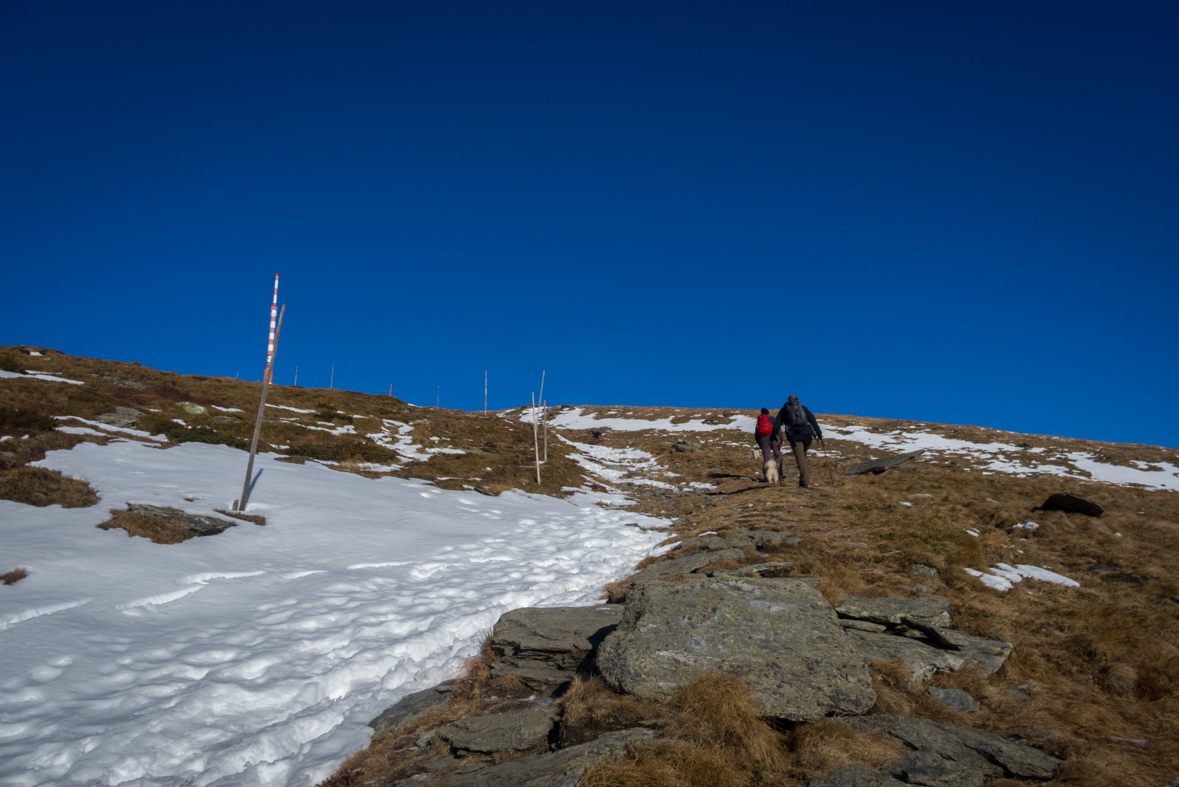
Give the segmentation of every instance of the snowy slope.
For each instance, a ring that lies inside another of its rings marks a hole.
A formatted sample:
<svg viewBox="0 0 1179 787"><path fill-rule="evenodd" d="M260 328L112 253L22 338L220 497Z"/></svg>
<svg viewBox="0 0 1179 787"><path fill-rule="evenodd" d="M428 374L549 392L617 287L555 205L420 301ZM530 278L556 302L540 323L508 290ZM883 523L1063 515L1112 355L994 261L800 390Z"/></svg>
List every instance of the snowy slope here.
<svg viewBox="0 0 1179 787"><path fill-rule="evenodd" d="M0 499L0 540L5 568L28 567L29 577L0 591L0 641L4 655L0 684L0 783L7 785L309 785L329 775L345 755L366 743L371 732L364 723L408 691L455 675L502 612L520 606L594 604L603 585L626 574L662 537L624 524L661 522L594 503L619 499L580 493L567 501L509 492L495 498L391 478L372 480L315 465L296 465L261 456L250 511L268 516L266 528L243 522L223 534L166 546L95 527L111 508L130 502L169 505L208 515L238 495L246 456L228 447L190 443L162 450L149 443L121 441L50 453L41 465L89 480L103 501L87 509L34 508Z"/></svg>

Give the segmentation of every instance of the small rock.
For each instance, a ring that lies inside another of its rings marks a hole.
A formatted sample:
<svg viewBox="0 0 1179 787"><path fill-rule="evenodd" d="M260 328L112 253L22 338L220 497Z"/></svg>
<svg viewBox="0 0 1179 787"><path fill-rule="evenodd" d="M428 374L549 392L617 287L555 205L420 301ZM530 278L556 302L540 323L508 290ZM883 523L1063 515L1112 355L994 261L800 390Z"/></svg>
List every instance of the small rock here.
<svg viewBox="0 0 1179 787"><path fill-rule="evenodd" d="M178 405L181 409L190 414L197 415L204 415L208 413L208 410L203 406L189 402L179 402Z"/></svg>
<svg viewBox="0 0 1179 787"><path fill-rule="evenodd" d="M839 619L840 626L846 630L854 630L872 633L887 633L887 626L880 624L864 621L849 619Z"/></svg>
<svg viewBox="0 0 1179 787"><path fill-rule="evenodd" d="M909 567L909 573L913 576L931 580L937 588L944 586L944 582L940 579L940 575L937 569L931 567L923 564L917 564Z"/></svg>
<svg viewBox="0 0 1179 787"><path fill-rule="evenodd" d="M906 586L909 592L918 595L931 595L937 592L935 590L923 584L917 583L912 583Z"/></svg>
<svg viewBox="0 0 1179 787"><path fill-rule="evenodd" d="M920 641L900 636L851 630L847 630L847 634L865 661L889 660L900 660L906 663L916 681L923 682L939 672L950 672L958 670L966 663L966 659L960 654L935 648Z"/></svg>
<svg viewBox="0 0 1179 787"><path fill-rule="evenodd" d="M236 526L236 522L205 516L190 514L174 507L170 507L128 503L127 507L130 512L148 515L179 523L196 536L208 536L218 534L231 527Z"/></svg>
<svg viewBox="0 0 1179 787"><path fill-rule="evenodd" d="M456 750L462 752L492 753L502 751L522 751L548 740L560 716L559 710L553 706L545 707L536 707L485 716L463 718L439 729L436 734Z"/></svg>
<svg viewBox="0 0 1179 787"><path fill-rule="evenodd" d="M899 760L889 766L888 771L894 776L909 784L925 787L983 787L985 783L984 774L944 758L935 752L915 750L908 752Z"/></svg>
<svg viewBox="0 0 1179 787"><path fill-rule="evenodd" d="M866 767L854 766L831 771L823 776L807 782L804 787L904 787L903 783L883 773Z"/></svg>
<svg viewBox="0 0 1179 787"><path fill-rule="evenodd" d="M652 739L656 733L648 729L633 728L625 730L607 733L590 742L551 752L515 760L503 764L482 769L474 773L453 775L430 783L436 787L576 787L589 766L597 762L616 759L626 754L630 743Z"/></svg>
<svg viewBox="0 0 1179 787"><path fill-rule="evenodd" d="M1034 748L1006 740L996 735L978 730L967 729L920 718L913 718L892 714L880 715L836 720L861 731L885 733L902 741L913 749L938 755L945 760L951 761L956 767L996 778L1004 776L1043 779L1051 778L1063 762Z"/></svg>
<svg viewBox="0 0 1179 787"><path fill-rule="evenodd" d="M1022 691L1015 689L1010 689L1006 691L1009 698L1016 701L1025 701L1030 700L1030 696Z"/></svg>
<svg viewBox="0 0 1179 787"><path fill-rule="evenodd" d="M378 734L394 730L407 725L420 716L443 706L449 701L453 689L454 681L447 681L430 688L407 695L367 724Z"/></svg>
<svg viewBox="0 0 1179 787"><path fill-rule="evenodd" d="M928 693L943 704L958 712L967 713L978 711L981 706L969 693L958 689L948 689L933 687L928 687Z"/></svg>
<svg viewBox="0 0 1179 787"><path fill-rule="evenodd" d="M1051 495L1039 508L1043 510L1054 510L1078 513L1093 517L1100 517L1104 511L1103 507L1098 504L1070 494L1057 493Z"/></svg>
<svg viewBox="0 0 1179 787"><path fill-rule="evenodd" d="M916 493L908 496L908 500L925 499L932 499L934 495L921 493Z"/></svg>
<svg viewBox="0 0 1179 787"><path fill-rule="evenodd" d="M133 408L120 406L116 408L115 412L100 415L95 418L97 422L112 426L123 428L134 428L138 426L141 417L143 413Z"/></svg>
<svg viewBox="0 0 1179 787"><path fill-rule="evenodd" d="M703 447L699 444L688 440L680 440L672 446L672 450L676 452L694 452L699 453L704 451Z"/></svg>
<svg viewBox="0 0 1179 787"><path fill-rule="evenodd" d="M664 561L650 565L636 573L632 578L632 583L648 582L667 576L673 576L683 574L689 574L711 563L723 560L733 560L745 558L745 553L743 549L731 548L713 552L701 552L687 557Z"/></svg>

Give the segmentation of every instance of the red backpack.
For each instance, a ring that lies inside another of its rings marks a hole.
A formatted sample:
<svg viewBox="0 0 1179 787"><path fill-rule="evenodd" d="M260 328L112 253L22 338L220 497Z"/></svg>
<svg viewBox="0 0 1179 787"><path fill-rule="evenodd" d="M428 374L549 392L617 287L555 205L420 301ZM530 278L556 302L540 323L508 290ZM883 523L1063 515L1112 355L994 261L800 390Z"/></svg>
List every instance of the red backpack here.
<svg viewBox="0 0 1179 787"><path fill-rule="evenodd" d="M772 434L773 430L773 425L771 420L768 415L762 414L757 418L756 434L760 436L764 436Z"/></svg>

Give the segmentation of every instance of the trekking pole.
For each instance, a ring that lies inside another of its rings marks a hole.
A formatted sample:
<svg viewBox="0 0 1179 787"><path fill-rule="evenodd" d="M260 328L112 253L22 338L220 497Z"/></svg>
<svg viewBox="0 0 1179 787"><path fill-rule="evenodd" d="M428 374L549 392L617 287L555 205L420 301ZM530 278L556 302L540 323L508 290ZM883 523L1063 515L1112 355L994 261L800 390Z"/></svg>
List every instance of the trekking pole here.
<svg viewBox="0 0 1179 787"><path fill-rule="evenodd" d="M825 458L828 468L831 481L833 488L836 486L827 451L825 446L825 442L821 436L820 438L820 442L822 446Z"/></svg>

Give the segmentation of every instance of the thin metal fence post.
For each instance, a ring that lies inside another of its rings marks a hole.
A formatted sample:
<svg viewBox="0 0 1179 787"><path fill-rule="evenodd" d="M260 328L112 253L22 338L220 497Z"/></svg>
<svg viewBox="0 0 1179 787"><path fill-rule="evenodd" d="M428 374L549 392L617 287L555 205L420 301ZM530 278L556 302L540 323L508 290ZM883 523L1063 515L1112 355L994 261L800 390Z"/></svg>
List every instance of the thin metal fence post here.
<svg viewBox="0 0 1179 787"><path fill-rule="evenodd" d="M259 438L264 416L264 410L274 362L276 356L285 310L284 303L279 315L274 340L274 347L270 357L263 383L262 393L251 446L246 475L240 500L237 511L245 511L248 503L252 474Z"/></svg>

